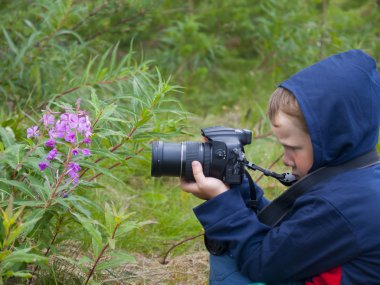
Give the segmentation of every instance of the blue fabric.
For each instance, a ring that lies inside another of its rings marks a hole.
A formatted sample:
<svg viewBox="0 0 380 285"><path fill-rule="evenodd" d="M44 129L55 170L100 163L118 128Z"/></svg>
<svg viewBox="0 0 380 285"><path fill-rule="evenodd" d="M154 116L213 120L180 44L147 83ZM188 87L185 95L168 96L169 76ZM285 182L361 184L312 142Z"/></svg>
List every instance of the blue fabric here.
<svg viewBox="0 0 380 285"><path fill-rule="evenodd" d="M341 284L379 284L380 276L380 182L380 164L369 167L352 170L322 182L312 188L305 194L296 200L292 213L277 227L271 228L259 222L255 213L246 207L247 191L246 186L236 187L196 207L194 211L210 239L225 242L236 263L238 270L253 282L263 282L273 284L296 281L302 282L338 266L342 266L342 275ZM336 165L350 160L372 149L378 141L380 117L380 78L373 59L361 51L353 50L332 56L296 74L281 84L295 94L303 112L311 135L314 153L313 171L325 165ZM261 206L268 202L261 196ZM257 191L261 195L261 189L257 187Z"/></svg>
<svg viewBox="0 0 380 285"><path fill-rule="evenodd" d="M210 255L210 272L209 285L266 285L266 283L261 282L257 282L253 283L245 276L240 273L238 268L236 264L236 260L229 254L223 254L225 255L218 256ZM288 283L278 283L275 285L302 285L304 282L290 282Z"/></svg>
<svg viewBox="0 0 380 285"><path fill-rule="evenodd" d="M236 262L232 257L227 254L223 254L225 255L219 256L210 255L210 273L209 284L212 285L246 285L252 282L240 273L237 267Z"/></svg>
<svg viewBox="0 0 380 285"><path fill-rule="evenodd" d="M314 154L314 163L311 171L326 165L339 165L369 151L377 144L379 132L380 116L380 80L375 60L360 50L352 50L347 52L335 55L321 61L301 71L279 85L291 91L297 99L306 120L312 141Z"/></svg>

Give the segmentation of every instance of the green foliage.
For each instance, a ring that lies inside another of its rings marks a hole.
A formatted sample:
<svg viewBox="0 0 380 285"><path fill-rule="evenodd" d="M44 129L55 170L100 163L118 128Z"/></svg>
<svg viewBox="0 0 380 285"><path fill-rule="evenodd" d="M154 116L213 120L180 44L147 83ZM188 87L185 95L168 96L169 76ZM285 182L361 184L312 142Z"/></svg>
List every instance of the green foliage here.
<svg viewBox="0 0 380 285"><path fill-rule="evenodd" d="M22 1L17 3L12 1L1 7L4 13L13 17L3 17L1 23L3 40L1 47L1 95L5 104L1 104L0 117L0 181L2 222L1 233L1 244L2 249L0 275L3 281L33 277L32 282L46 282L49 275L56 282L65 282L66 277L60 273L70 268L83 273L77 277L82 284L95 284L104 278L103 272L133 261L133 257L118 246L119 241L129 235L132 230L139 228L151 222L129 220L130 211L120 204L111 206L103 201L90 201L87 192L97 189L104 190L107 184L117 182L125 185L125 181L114 174L114 169L127 167L133 159L143 158L144 153L149 151L149 143L163 133L167 136L178 134L186 114L177 100L170 96L178 90L162 77L159 71L143 61L137 63L132 47L122 48L118 42L109 43L103 38L92 45L88 37L102 29L109 30L109 23L101 22L90 31L82 28L91 24L91 17L96 14L103 15L102 7L107 7L107 15L120 6L116 3L108 4L100 1L80 4L69 1L37 1L26 9L18 9ZM83 133L77 129L73 138L69 138L68 122L63 136L58 136L58 123L68 116L91 122L91 133L85 136L91 139L91 147L85 152L92 152L91 156L78 155L85 142ZM81 248L81 256L71 257L67 244ZM45 121L47 116L55 117L54 127ZM71 265L53 267L57 259ZM55 140L55 146L47 146L49 137ZM58 154L49 159L53 147ZM102 175L108 178L99 180Z"/></svg>
<svg viewBox="0 0 380 285"><path fill-rule="evenodd" d="M16 239L19 239L26 234L27 234L31 227L35 225L38 220L32 217L23 218L28 221L24 223L21 222L24 209L24 206L15 211L13 203L13 198L11 195L8 200L8 205L5 210L1 209L1 215L0 219L2 223L0 225L0 245L1 249L0 258L0 284L3 284L4 281L11 277L30 278L32 275L24 268L23 264L29 264L42 265L47 263L48 259L45 257L31 252L32 248L28 247L24 244L18 244Z"/></svg>
<svg viewBox="0 0 380 285"><path fill-rule="evenodd" d="M143 46L145 54L156 60L162 71L173 74L174 79L187 89L182 101L192 107L191 111L199 115L205 116L209 113L225 113L223 106L233 106L242 102L253 102L260 98L259 104L263 107L275 85L293 73L330 54L354 48L364 49L376 58L380 53L380 47L378 39L379 29L374 23L379 22L378 3L372 0L362 1L341 0L337 1L317 0L306 1L244 0L208 1L180 1L166 0L159 7L151 10L151 20L149 28L137 34L134 42ZM242 112L248 111L250 104L244 103Z"/></svg>

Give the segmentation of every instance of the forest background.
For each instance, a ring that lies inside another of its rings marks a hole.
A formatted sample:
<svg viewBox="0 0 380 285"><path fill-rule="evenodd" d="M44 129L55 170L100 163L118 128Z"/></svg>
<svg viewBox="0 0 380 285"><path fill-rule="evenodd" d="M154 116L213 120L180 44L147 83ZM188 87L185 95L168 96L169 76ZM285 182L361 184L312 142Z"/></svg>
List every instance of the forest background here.
<svg viewBox="0 0 380 285"><path fill-rule="evenodd" d="M200 128L217 125L253 130L253 143L245 148L248 159L262 166L284 172L281 162L282 151L271 134L265 114L266 102L277 84L295 72L333 53L360 48L380 61L380 2L373 0L231 0L215 1L135 0L53 1L1 0L0 5L0 186L0 284L154 284L207 284L207 257L201 237L202 230L192 213L192 208L202 202L180 191L178 178L151 178L150 173L152 140L176 141L200 141ZM285 189L276 182L253 172L254 177L272 199ZM57 132L65 123L64 134Z"/></svg>

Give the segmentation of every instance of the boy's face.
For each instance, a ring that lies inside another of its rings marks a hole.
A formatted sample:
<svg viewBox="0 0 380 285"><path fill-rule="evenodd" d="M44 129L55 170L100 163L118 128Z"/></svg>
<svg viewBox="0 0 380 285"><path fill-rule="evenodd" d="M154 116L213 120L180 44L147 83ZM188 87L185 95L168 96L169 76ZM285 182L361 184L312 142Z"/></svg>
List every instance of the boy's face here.
<svg viewBox="0 0 380 285"><path fill-rule="evenodd" d="M300 124L297 119L279 111L275 118L275 122L271 123L271 127L272 131L284 148L284 156L283 160L284 164L292 168L292 174L296 176L298 180L307 174L313 163L313 150L311 140L309 134L301 128Z"/></svg>

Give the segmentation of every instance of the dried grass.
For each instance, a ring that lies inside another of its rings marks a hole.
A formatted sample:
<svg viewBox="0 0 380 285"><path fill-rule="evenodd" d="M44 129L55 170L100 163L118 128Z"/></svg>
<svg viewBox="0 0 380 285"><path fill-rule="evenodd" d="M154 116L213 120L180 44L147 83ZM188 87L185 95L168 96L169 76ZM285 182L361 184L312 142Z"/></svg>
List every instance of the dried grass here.
<svg viewBox="0 0 380 285"><path fill-rule="evenodd" d="M208 284L209 260L209 255L207 251L203 251L174 257L172 257L166 265L161 264L159 259L151 257L151 258L139 254L135 254L137 262L134 264L127 264L122 270L121 274L126 276L125 280L119 280L119 284L140 285L151 285L155 284L170 285L174 284L179 285L201 285ZM106 280L111 282L107 284L115 284L115 280Z"/></svg>
<svg viewBox="0 0 380 285"><path fill-rule="evenodd" d="M167 260L167 264L161 264L163 257L151 256L147 256L140 253L132 253L136 260L136 263L128 263L123 266L117 268L106 270L96 274L96 278L99 283L103 285L173 285L204 285L208 284L209 265L209 253L203 250L172 257L171 255ZM58 284L83 284L93 264L89 263L83 264L85 267L84 271L70 262L69 259L53 255L50 258L50 266L54 269ZM74 243L65 243L65 252L74 260L79 260L82 254L78 245ZM52 276L41 273L38 283L35 277L32 284L51 284L45 280L53 280ZM110 257L106 255L102 260L106 260Z"/></svg>

